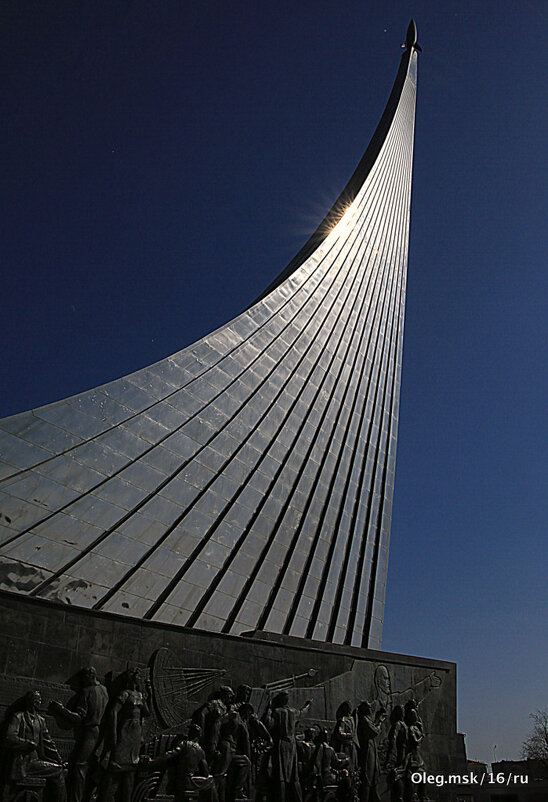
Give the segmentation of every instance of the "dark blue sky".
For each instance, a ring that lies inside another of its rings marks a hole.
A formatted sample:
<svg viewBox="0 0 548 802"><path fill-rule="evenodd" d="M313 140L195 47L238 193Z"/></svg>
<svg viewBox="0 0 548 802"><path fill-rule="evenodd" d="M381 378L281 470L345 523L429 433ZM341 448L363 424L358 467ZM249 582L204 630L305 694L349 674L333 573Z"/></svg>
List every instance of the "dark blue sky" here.
<svg viewBox="0 0 548 802"><path fill-rule="evenodd" d="M328 2L174 2L18 2L4 4L2 143L5 209L2 218L2 415L16 413L101 384L173 353L240 312L291 259L346 183L374 130L392 86L409 18L415 16L424 52L420 58L408 294L398 458L384 641L387 650L457 661L459 676L459 728L466 733L469 757L490 761L495 743L498 758L515 758L529 727L528 713L546 705L547 619L546 502L546 325L547 49L548 8L542 0L342 3Z"/></svg>

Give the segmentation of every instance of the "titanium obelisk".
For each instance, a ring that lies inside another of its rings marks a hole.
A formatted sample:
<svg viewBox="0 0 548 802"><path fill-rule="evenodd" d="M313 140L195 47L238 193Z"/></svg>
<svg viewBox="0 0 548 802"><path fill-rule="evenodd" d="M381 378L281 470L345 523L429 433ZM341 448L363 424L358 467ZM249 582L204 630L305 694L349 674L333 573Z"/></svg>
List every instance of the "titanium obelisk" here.
<svg viewBox="0 0 548 802"><path fill-rule="evenodd" d="M254 629L380 649L395 468L407 263L418 45L415 26L411 23L395 83L376 132L348 185L313 236L266 292L237 318L163 361L104 386L0 421L0 587L10 591L134 617L235 634Z"/></svg>

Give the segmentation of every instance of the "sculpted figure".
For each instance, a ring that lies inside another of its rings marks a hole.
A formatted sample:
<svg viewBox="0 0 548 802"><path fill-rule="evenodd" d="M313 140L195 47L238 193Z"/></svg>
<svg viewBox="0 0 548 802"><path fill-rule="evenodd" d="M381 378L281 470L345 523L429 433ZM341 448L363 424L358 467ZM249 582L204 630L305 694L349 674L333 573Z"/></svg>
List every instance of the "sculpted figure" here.
<svg viewBox="0 0 548 802"><path fill-rule="evenodd" d="M360 790L360 802L381 802L377 788L379 780L379 764L376 739L380 732L385 713L383 709L379 709L373 717L372 712L372 705L364 699L357 708L358 761L361 781Z"/></svg>
<svg viewBox="0 0 548 802"><path fill-rule="evenodd" d="M425 699L427 695L441 686L442 680L440 676L434 671L412 686L399 690L393 690L390 675L387 667L381 664L377 666L374 675L374 681L376 698L374 705L379 708L384 708L390 717L393 706L397 704L403 705L412 700L417 700L415 703L416 708Z"/></svg>
<svg viewBox="0 0 548 802"><path fill-rule="evenodd" d="M250 699L252 690L251 686L246 684L242 684L237 687L232 705L232 709L238 709L244 704L248 704Z"/></svg>
<svg viewBox="0 0 548 802"><path fill-rule="evenodd" d="M147 767L152 769L173 762L175 770L175 802L187 802L186 791L198 792L200 800L204 802L216 802L217 798L213 777L210 773L204 751L199 743L202 736L201 728L197 725L191 724L186 738L182 738L170 751L146 763Z"/></svg>
<svg viewBox="0 0 548 802"><path fill-rule="evenodd" d="M341 753L348 756L350 770L353 772L357 770L358 762L358 740L356 728L356 722L352 714L352 707L349 701L344 701L339 707L336 714L336 724L332 736L331 742L337 753Z"/></svg>
<svg viewBox="0 0 548 802"><path fill-rule="evenodd" d="M77 729L75 750L71 762L69 777L71 802L82 802L85 796L89 796L89 788L85 793L87 776L91 758L99 739L99 727L108 702L108 694L106 688L98 681L95 667L86 667L80 672L81 688L77 696L74 710L70 710L58 702L52 702L51 706Z"/></svg>
<svg viewBox="0 0 548 802"><path fill-rule="evenodd" d="M243 702L239 706L238 711L229 714L234 720L236 724L234 733L235 743L235 750L229 772L229 779L228 786L229 790L228 799L231 800L246 796L248 782L252 767L252 758L255 754L267 751L272 745L272 739L266 727L256 716L252 705L247 702Z"/></svg>
<svg viewBox="0 0 548 802"><path fill-rule="evenodd" d="M239 708L240 728L238 732L237 747L237 751L250 757L255 749L259 751L265 751L272 746L272 738L267 728L263 722L259 720L252 705L248 703L245 703Z"/></svg>
<svg viewBox="0 0 548 802"><path fill-rule="evenodd" d="M48 732L45 718L38 713L42 701L39 691L29 691L25 697L24 710L13 715L8 724L6 735L3 744L13 755L10 771L10 780L22 780L26 777L46 778L46 787L53 802L65 802L66 794L62 760L55 745Z"/></svg>
<svg viewBox="0 0 548 802"><path fill-rule="evenodd" d="M392 689L390 676L387 667L383 665L379 665L375 670L374 676L374 680L377 698L384 708L387 709L391 706Z"/></svg>
<svg viewBox="0 0 548 802"><path fill-rule="evenodd" d="M327 730L321 729L315 737L315 747L312 757L312 787L316 788L321 797L328 787L338 787L337 798L348 799L352 798L351 780L349 774L349 761L346 755L339 757L329 742L329 735Z"/></svg>
<svg viewBox="0 0 548 802"><path fill-rule="evenodd" d="M143 719L150 714L150 688L144 696L140 689L139 669L130 669L126 674L126 688L118 697L112 709L107 740L107 750L100 761L106 770L99 787L98 802L112 802L119 788L120 802L130 802L134 784L135 774L139 761L142 738L142 727Z"/></svg>
<svg viewBox="0 0 548 802"><path fill-rule="evenodd" d="M310 727L305 729L303 738L297 740L297 751L300 779L302 787L305 792L312 787L313 779L313 757L315 750L315 744L314 742L317 731L315 728Z"/></svg>
<svg viewBox="0 0 548 802"><path fill-rule="evenodd" d="M238 724L235 718L231 717L221 723L217 746L211 762L211 772L213 776L217 794L218 802L230 802L229 775L236 749L236 737Z"/></svg>
<svg viewBox="0 0 548 802"><path fill-rule="evenodd" d="M228 686L222 686L210 694L207 702L195 711L192 716L192 722L202 730L202 743L208 764L211 765L214 758L218 743L221 725L223 719L227 714L231 705L234 701L234 691Z"/></svg>
<svg viewBox="0 0 548 802"><path fill-rule="evenodd" d="M424 737L423 725L418 715L414 700L405 705L404 720L407 727L407 755L406 768L405 791L404 797L407 802L413 802L415 792L420 802L425 799L426 786L423 782L415 786L411 781L411 777L415 772L424 770L425 766L420 750L421 743Z"/></svg>
<svg viewBox="0 0 548 802"><path fill-rule="evenodd" d="M328 786L332 786L336 784L336 778L335 771L338 766L338 759L335 751L333 747L328 744L329 736L327 730L321 729L315 738L315 749L312 757L313 765L313 772L320 789L323 790Z"/></svg>
<svg viewBox="0 0 548 802"><path fill-rule="evenodd" d="M391 793L391 802L403 802L404 798L404 782L406 774L407 756L407 726L404 721L404 712L401 705L396 705L393 709L390 718L391 725L388 737L388 748L386 760L387 778Z"/></svg>
<svg viewBox="0 0 548 802"><path fill-rule="evenodd" d="M273 741L265 722L259 719L252 705L245 702L240 708L239 713L246 730L249 741L249 755L251 762L251 781L255 787L255 800L259 802L268 798L268 792L271 784L270 757ZM242 740L246 737L243 733ZM265 721L269 718L267 714Z"/></svg>
<svg viewBox="0 0 548 802"><path fill-rule="evenodd" d="M289 695L285 690L275 696L266 717L266 723L273 741L272 756L272 798L280 802L291 800L301 802L302 795L298 772L295 730L299 716L310 706L310 701L299 711L289 706Z"/></svg>

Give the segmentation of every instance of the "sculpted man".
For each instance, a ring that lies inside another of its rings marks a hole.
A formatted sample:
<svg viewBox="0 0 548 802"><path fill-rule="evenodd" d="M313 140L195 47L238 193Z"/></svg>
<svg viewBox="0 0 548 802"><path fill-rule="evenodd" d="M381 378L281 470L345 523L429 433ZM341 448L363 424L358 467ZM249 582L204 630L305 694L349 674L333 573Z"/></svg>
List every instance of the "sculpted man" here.
<svg viewBox="0 0 548 802"><path fill-rule="evenodd" d="M356 722L352 712L352 705L347 699L339 705L336 714L336 724L332 735L331 744L335 749L337 753L341 753L348 756L350 769L353 773L357 768L358 764L358 749L359 745L356 728Z"/></svg>
<svg viewBox="0 0 548 802"><path fill-rule="evenodd" d="M329 743L329 732L323 728L316 735L314 740L315 744L315 748L311 758L312 764L312 770L314 783L317 784L322 792L328 787L337 785L337 779L336 772L342 765L342 761L338 758L334 748Z"/></svg>
<svg viewBox="0 0 548 802"><path fill-rule="evenodd" d="M39 691L29 691L25 696L24 710L13 715L9 722L3 745L13 753L13 759L10 769L10 780L24 780L25 777L46 779L47 789L53 802L66 802L66 794L62 759L48 731L45 718L38 713L42 701Z"/></svg>
<svg viewBox="0 0 548 802"><path fill-rule="evenodd" d="M390 789L390 795L391 802L404 802L404 794L407 760L408 728L404 721L404 711L401 705L395 705L389 717L391 725L388 738L388 748L385 767L388 774L387 778Z"/></svg>
<svg viewBox="0 0 548 802"><path fill-rule="evenodd" d="M412 700L406 704L404 712L404 721L407 726L408 735L407 744L407 755L404 799L409 802L416 798L420 802L425 800L426 788L424 783L414 784L411 779L414 774L422 771L425 767L420 750L420 747L424 737L424 729L416 708L416 702Z"/></svg>
<svg viewBox="0 0 548 802"><path fill-rule="evenodd" d="M81 670L80 675L81 687L76 699L75 709L71 710L58 702L52 702L52 708L77 728L76 737L76 745L71 764L69 776L70 780L71 798L74 802L82 802L85 796L86 780L91 758L99 739L99 729L108 701L108 694L106 688L98 681L95 667L89 666Z"/></svg>
<svg viewBox="0 0 548 802"><path fill-rule="evenodd" d="M228 712L235 698L234 692L230 686L220 686L217 690L213 691L208 698L207 702L192 713L192 723L199 727L202 733L202 743L208 764L211 765L214 758L219 738L221 724Z"/></svg>
<svg viewBox="0 0 548 802"><path fill-rule="evenodd" d="M290 800L294 802L302 802L302 793L298 773L297 751L296 744L296 725L300 717L310 706L310 701L299 711L289 706L289 695L285 690L276 695L272 701L270 711L268 711L265 723L273 740L272 759L272 777L274 798L279 802Z"/></svg>
<svg viewBox="0 0 548 802"><path fill-rule="evenodd" d="M186 738L181 738L171 750L163 755L145 762L147 769L154 769L173 762L175 770L175 802L185 802L188 798L187 791L198 795L199 802L216 802L217 796L213 777L210 773L204 751L199 743L202 736L201 728L195 724L191 724Z"/></svg>
<svg viewBox="0 0 548 802"><path fill-rule="evenodd" d="M378 791L379 775L379 761L376 741L381 729L381 724L385 716L385 712L381 707L373 717L372 712L372 705L364 699L357 708L357 734L359 746L358 751L358 757L361 781L360 790L360 802L380 802Z"/></svg>

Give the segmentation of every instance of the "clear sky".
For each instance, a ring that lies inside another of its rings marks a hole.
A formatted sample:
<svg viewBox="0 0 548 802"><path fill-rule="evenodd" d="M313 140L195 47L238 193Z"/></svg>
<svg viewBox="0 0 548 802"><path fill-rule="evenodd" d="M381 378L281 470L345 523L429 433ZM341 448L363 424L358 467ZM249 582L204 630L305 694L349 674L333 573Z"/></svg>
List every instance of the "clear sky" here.
<svg viewBox="0 0 548 802"><path fill-rule="evenodd" d="M458 662L460 731L465 731L469 757L484 760L518 758L531 710L548 705L547 668L546 452L547 142L548 8L544 0L400 1L200 2L27 2L3 3L4 44L1 51L4 206L0 252L2 268L2 416L47 403L114 379L173 353L237 314L256 297L302 245L351 175L383 110L395 75L409 18L414 15L424 52L420 56L408 292L397 473L383 648Z"/></svg>

